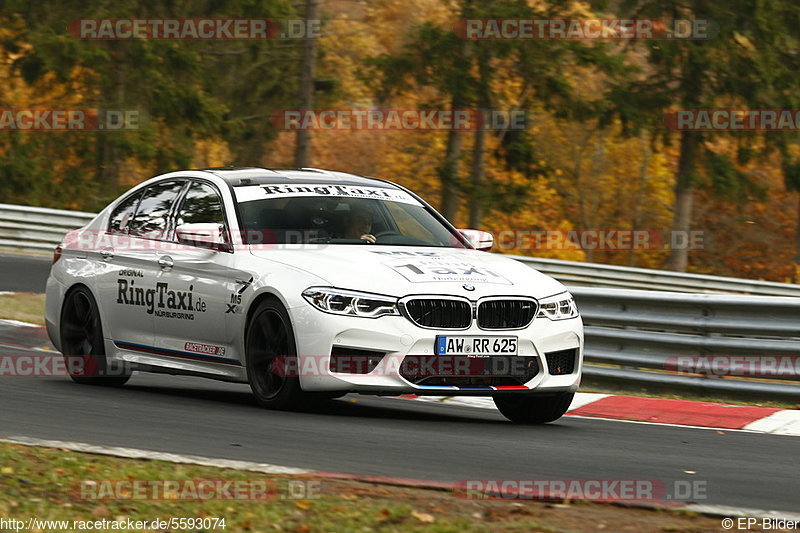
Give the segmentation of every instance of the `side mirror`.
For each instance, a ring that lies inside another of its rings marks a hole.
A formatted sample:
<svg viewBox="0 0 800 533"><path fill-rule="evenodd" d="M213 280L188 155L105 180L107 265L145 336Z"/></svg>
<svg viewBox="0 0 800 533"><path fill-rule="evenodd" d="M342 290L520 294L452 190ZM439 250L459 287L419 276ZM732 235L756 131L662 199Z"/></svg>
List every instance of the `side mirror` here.
<svg viewBox="0 0 800 533"><path fill-rule="evenodd" d="M219 250L227 250L231 247L225 242L224 226L214 223L188 223L179 225L175 229L177 238L180 243Z"/></svg>
<svg viewBox="0 0 800 533"><path fill-rule="evenodd" d="M480 251L489 251L492 249L494 241L492 233L478 230L466 229L458 229L459 233L465 237L472 245L476 249Z"/></svg>

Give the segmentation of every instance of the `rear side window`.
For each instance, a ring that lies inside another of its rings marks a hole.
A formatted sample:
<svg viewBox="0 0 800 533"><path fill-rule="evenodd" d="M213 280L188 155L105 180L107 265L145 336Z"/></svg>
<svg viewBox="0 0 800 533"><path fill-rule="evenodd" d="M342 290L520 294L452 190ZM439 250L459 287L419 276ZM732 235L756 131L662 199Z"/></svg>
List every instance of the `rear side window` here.
<svg viewBox="0 0 800 533"><path fill-rule="evenodd" d="M224 226L225 222L221 200L215 189L209 185L197 182L193 182L190 186L181 207L178 218L177 224L212 223L219 224Z"/></svg>
<svg viewBox="0 0 800 533"><path fill-rule="evenodd" d="M141 197L141 192L131 196L120 203L111 214L109 226L109 232L114 233L128 233L129 227Z"/></svg>
<svg viewBox="0 0 800 533"><path fill-rule="evenodd" d="M130 225L130 234L151 239L161 239L166 232L169 213L177 197L183 186L183 182L179 181L157 183L147 188L142 197L134 219Z"/></svg>

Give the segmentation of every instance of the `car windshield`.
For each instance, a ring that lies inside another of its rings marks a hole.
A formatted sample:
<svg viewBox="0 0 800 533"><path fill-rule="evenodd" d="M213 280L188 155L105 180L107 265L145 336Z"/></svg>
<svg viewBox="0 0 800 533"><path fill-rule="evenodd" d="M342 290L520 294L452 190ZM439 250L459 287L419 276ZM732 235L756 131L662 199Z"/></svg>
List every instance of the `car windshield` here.
<svg viewBox="0 0 800 533"><path fill-rule="evenodd" d="M464 248L461 238L442 223L414 197L399 189L334 185L292 185L239 186L235 189L243 228L249 244L327 244L449 247Z"/></svg>

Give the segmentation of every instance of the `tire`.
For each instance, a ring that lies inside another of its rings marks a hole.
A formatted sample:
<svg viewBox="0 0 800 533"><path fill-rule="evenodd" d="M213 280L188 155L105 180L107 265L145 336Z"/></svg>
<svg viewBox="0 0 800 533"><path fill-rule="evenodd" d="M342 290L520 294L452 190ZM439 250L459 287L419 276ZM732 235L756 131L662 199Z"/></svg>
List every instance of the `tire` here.
<svg viewBox="0 0 800 533"><path fill-rule="evenodd" d="M290 318L287 311L276 297L269 297L259 303L248 322L246 334L246 361L249 384L256 399L261 406L272 409L283 410L297 409L306 405L311 396L302 392L297 371L297 357L295 340Z"/></svg>
<svg viewBox="0 0 800 533"><path fill-rule="evenodd" d="M96 301L92 294L87 288L80 286L68 292L63 305L60 320L61 347L67 370L72 380L76 383L107 386L121 386L130 379L131 371L124 366L109 367L106 357L102 325Z"/></svg>
<svg viewBox="0 0 800 533"><path fill-rule="evenodd" d="M541 424L555 421L564 415L568 409L574 397L574 393L559 393L554 395L498 395L493 397L494 402L499 411L512 422L520 424Z"/></svg>

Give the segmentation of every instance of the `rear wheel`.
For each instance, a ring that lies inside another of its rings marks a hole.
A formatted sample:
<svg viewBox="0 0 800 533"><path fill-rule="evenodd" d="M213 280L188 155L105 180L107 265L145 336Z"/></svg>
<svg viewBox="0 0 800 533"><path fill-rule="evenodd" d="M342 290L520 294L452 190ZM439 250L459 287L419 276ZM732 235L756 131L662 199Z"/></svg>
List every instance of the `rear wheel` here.
<svg viewBox="0 0 800 533"><path fill-rule="evenodd" d="M499 395L493 397L494 402L499 411L507 418L513 422L523 424L540 424L555 421L565 414L573 400L574 393L559 393L554 395L541 396L537 395Z"/></svg>
<svg viewBox="0 0 800 533"><path fill-rule="evenodd" d="M261 405L268 408L286 410L299 407L308 399L308 395L304 394L301 389L298 375L296 345L289 315L278 299L274 297L269 297L261 302L252 314L247 330L246 341L246 355L248 378L253 394Z"/></svg>
<svg viewBox="0 0 800 533"><path fill-rule="evenodd" d="M78 383L111 386L121 386L129 380L131 372L122 365L109 366L105 352L104 339L101 320L96 302L90 291L84 287L77 287L69 293L65 299L60 319L61 339L61 346L68 372L72 380Z"/></svg>

